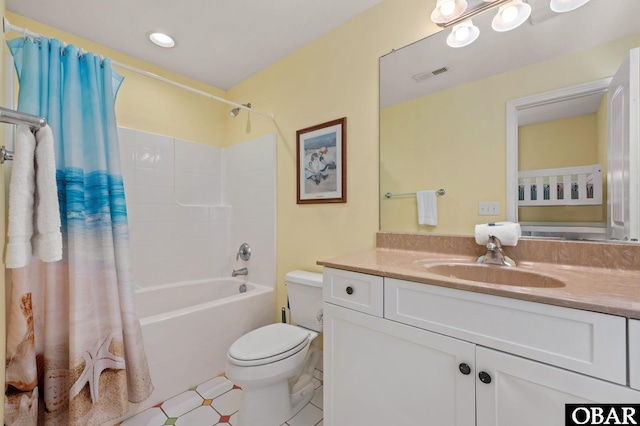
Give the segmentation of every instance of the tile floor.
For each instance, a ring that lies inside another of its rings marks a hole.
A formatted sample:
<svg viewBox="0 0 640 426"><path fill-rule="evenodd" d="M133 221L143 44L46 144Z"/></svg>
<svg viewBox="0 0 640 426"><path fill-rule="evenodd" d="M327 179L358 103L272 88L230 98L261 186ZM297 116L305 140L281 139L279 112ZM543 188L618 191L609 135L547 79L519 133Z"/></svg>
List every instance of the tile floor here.
<svg viewBox="0 0 640 426"><path fill-rule="evenodd" d="M219 376L182 393L160 404L122 422L119 426L161 426L165 425L186 426L232 426L237 425L238 412L242 390L233 384L224 376ZM323 426L322 370L315 370L314 375L315 394L312 400L299 413L281 426Z"/></svg>

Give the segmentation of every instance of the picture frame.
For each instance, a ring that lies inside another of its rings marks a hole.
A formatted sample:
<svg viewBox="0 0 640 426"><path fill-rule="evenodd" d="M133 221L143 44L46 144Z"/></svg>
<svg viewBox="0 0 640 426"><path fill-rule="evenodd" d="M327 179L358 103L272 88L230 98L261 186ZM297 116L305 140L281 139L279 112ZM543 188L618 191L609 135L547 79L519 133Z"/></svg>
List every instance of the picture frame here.
<svg viewBox="0 0 640 426"><path fill-rule="evenodd" d="M302 129L296 132L296 158L297 164L296 168L297 184L297 204L336 203L346 203L347 199L346 174L347 167L346 156L346 117L345 117Z"/></svg>

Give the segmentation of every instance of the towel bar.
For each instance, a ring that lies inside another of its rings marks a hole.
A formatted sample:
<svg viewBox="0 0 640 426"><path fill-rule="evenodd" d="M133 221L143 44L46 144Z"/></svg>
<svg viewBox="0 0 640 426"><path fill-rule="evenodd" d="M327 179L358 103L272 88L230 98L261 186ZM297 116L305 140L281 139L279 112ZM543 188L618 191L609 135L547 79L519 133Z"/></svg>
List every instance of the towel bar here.
<svg viewBox="0 0 640 426"><path fill-rule="evenodd" d="M25 125L35 129L41 128L47 125L47 121L42 117L6 108L0 107L0 122L5 123L20 125Z"/></svg>
<svg viewBox="0 0 640 426"><path fill-rule="evenodd" d="M0 122L18 125L24 125L29 126L34 133L37 129L47 126L46 120L42 117L2 107L0 107ZM0 149L0 164L4 164L4 162L13 160L14 155L13 151L7 150L5 146L1 146Z"/></svg>
<svg viewBox="0 0 640 426"><path fill-rule="evenodd" d="M403 193L393 194L389 192L385 194L385 197L388 199L395 196L400 196L413 195L417 194L415 192L407 193ZM436 191L436 194L440 196L445 195L445 191L444 189L440 189Z"/></svg>

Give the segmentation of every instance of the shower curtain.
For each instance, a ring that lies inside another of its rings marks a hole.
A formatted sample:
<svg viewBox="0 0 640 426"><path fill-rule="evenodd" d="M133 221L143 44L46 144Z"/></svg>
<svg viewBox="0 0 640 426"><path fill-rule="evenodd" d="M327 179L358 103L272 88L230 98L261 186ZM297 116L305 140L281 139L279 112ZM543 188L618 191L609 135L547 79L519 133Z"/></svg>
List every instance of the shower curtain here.
<svg viewBox="0 0 640 426"><path fill-rule="evenodd" d="M123 77L112 70L110 61L44 37L38 40L25 37L7 42L14 58L20 84L18 110L47 118L54 136L57 186L63 237L63 259L49 264L36 260L22 268L12 269L12 289L8 310L5 424L100 425L114 420L128 412L128 401L139 402L151 395L152 387L139 323L133 302L134 288L129 249L129 235L115 119L115 98Z"/></svg>

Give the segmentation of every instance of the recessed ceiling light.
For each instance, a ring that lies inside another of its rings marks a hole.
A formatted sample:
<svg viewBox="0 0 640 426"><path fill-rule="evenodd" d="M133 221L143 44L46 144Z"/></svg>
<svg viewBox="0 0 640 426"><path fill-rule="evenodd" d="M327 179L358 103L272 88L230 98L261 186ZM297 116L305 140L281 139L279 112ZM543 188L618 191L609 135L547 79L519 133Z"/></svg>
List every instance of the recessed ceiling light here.
<svg viewBox="0 0 640 426"><path fill-rule="evenodd" d="M165 48L171 48L175 46L175 42L173 38L166 34L159 32L152 32L148 34L150 41L158 46Z"/></svg>

